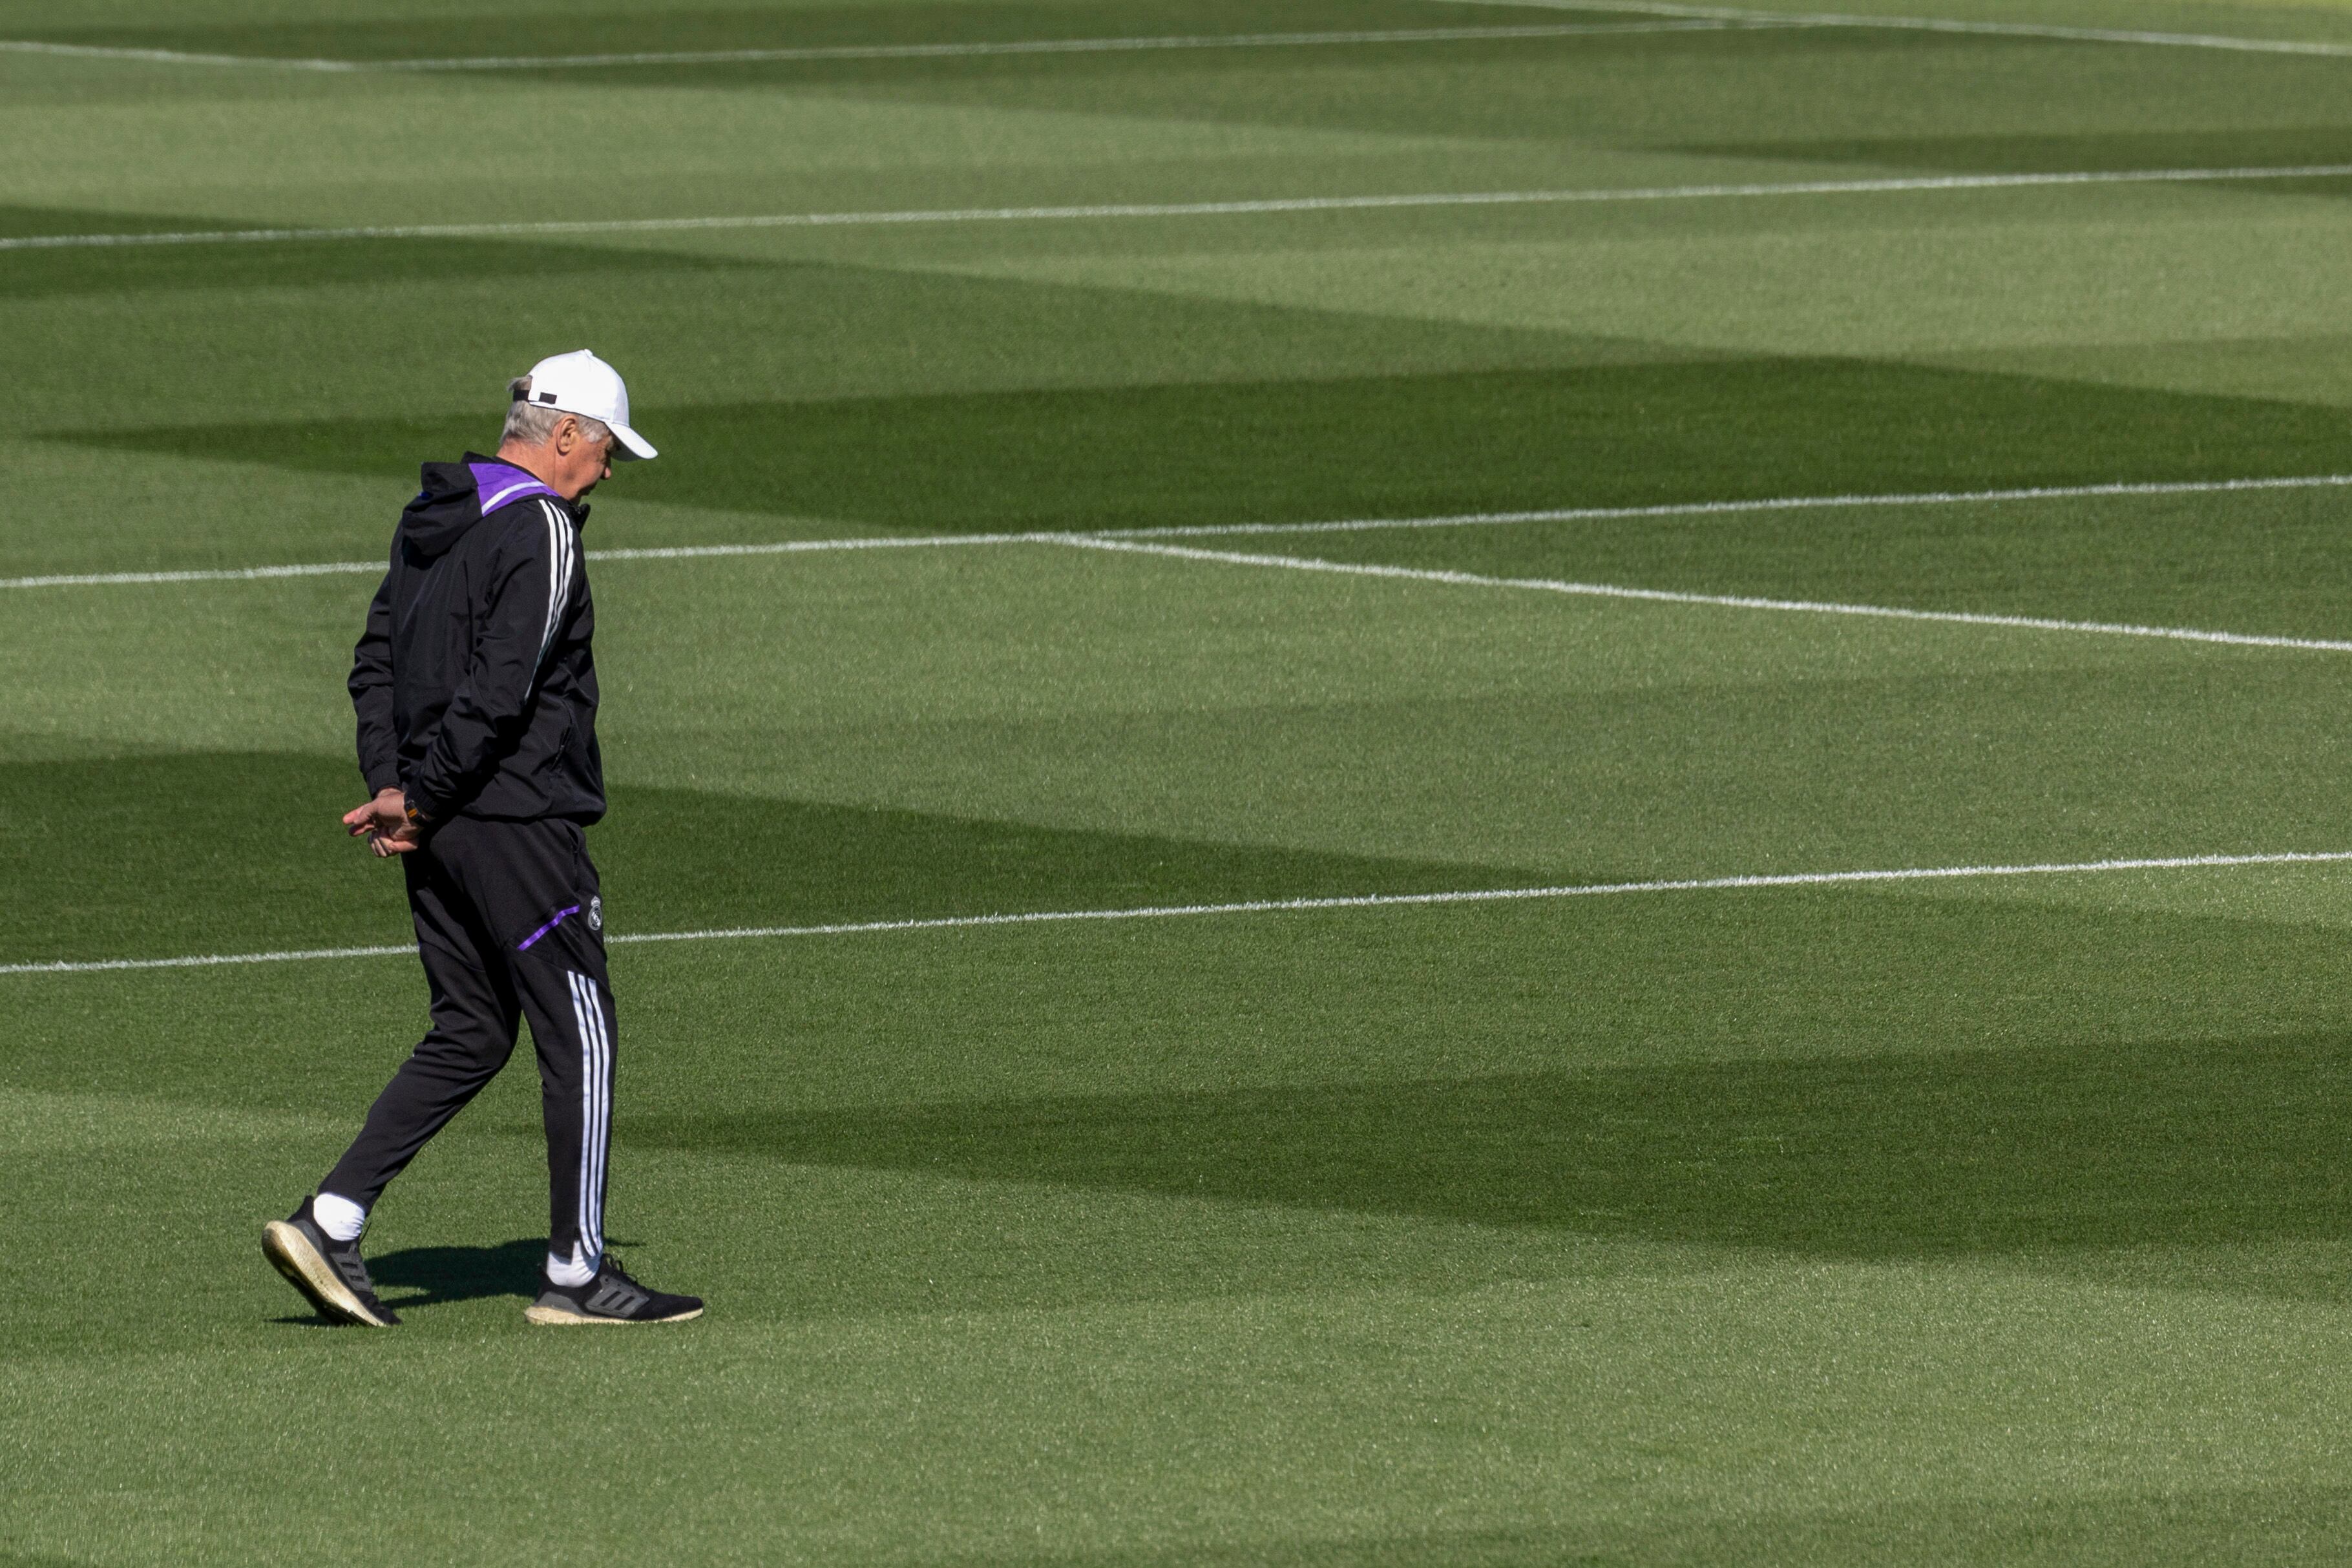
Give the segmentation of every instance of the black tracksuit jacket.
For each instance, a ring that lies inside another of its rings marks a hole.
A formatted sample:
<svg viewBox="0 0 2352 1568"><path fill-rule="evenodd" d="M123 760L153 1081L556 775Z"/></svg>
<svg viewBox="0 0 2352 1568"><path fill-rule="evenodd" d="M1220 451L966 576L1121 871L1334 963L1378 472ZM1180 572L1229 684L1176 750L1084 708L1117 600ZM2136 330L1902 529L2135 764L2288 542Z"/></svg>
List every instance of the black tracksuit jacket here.
<svg viewBox="0 0 2352 1568"><path fill-rule="evenodd" d="M425 464L422 492L405 507L394 535L387 573L373 601L348 683L357 716L358 758L370 790L398 787L428 820L460 815L499 821L556 818L593 823L606 809L594 723L598 696L591 649L593 612L579 537L588 507L565 501L524 470L469 453L462 462Z"/></svg>

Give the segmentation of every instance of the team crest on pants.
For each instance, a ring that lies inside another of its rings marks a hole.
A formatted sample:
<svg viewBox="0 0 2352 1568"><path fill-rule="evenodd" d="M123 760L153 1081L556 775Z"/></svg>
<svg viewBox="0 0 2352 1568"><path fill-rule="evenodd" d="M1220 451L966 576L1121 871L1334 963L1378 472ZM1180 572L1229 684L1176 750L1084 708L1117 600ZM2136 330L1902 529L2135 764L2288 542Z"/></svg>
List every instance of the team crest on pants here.
<svg viewBox="0 0 2352 1568"><path fill-rule="evenodd" d="M601 932L602 925L601 895L593 895L589 902L587 911L587 924L592 931Z"/></svg>

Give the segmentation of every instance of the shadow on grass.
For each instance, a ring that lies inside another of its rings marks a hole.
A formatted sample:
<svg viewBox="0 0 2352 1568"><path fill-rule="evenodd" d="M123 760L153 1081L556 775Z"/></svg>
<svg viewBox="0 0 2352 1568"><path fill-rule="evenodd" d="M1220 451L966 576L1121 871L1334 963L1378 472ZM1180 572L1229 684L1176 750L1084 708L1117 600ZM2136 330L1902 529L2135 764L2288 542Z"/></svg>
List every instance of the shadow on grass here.
<svg viewBox="0 0 2352 1568"><path fill-rule="evenodd" d="M494 1297L528 1297L535 1293L537 1276L547 1252L545 1239L519 1239L494 1245L411 1247L369 1257L367 1262L380 1295L396 1312ZM350 1326L314 1312L291 1313L271 1320L281 1326L328 1329Z"/></svg>
<svg viewBox="0 0 2352 1568"><path fill-rule="evenodd" d="M369 1270L386 1305L402 1313L423 1308L498 1297L530 1299L537 1293L539 1273L548 1251L544 1238L520 1238L492 1245L417 1246L394 1250L368 1258ZM315 1313L291 1314L272 1320L278 1324L309 1327L345 1327ZM614 1238L609 1245L616 1249L635 1244Z"/></svg>
<svg viewBox="0 0 2352 1568"><path fill-rule="evenodd" d="M380 1291L396 1311L494 1297L535 1295L539 1272L549 1250L544 1238L522 1238L493 1245L409 1247L369 1258L369 1268ZM397 1297L390 1292L404 1290L419 1292Z"/></svg>
<svg viewBox="0 0 2352 1568"><path fill-rule="evenodd" d="M887 1168L1303 1207L1424 1216L1583 1233L1861 1259L2352 1236L2352 1036L2325 1035L1667 1066L1349 1086L1033 1101L813 1115L740 1113L625 1125L631 1143L755 1152L805 1165Z"/></svg>

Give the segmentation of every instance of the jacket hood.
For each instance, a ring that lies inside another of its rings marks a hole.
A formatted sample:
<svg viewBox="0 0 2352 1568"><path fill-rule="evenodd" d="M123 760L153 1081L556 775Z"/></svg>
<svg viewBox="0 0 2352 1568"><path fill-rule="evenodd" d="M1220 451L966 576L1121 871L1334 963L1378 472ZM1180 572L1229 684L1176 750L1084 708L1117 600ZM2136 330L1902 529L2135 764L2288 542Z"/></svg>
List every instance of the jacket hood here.
<svg viewBox="0 0 2352 1568"><path fill-rule="evenodd" d="M510 464L468 452L461 461L427 463L421 467L421 490L404 510L401 531L406 545L428 559L447 552L468 529L494 512L533 497L551 497L581 519L585 509L566 501L536 476Z"/></svg>

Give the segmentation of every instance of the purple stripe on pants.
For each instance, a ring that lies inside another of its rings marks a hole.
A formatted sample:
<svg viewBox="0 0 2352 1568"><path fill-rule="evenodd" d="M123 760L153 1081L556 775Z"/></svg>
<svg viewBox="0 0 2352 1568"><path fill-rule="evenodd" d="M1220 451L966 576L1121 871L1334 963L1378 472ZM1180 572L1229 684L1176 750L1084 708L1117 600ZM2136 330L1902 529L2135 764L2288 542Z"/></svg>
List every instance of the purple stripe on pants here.
<svg viewBox="0 0 2352 1568"><path fill-rule="evenodd" d="M581 905L574 904L558 912L547 922L518 944L517 952L527 950L572 915L579 913Z"/></svg>

